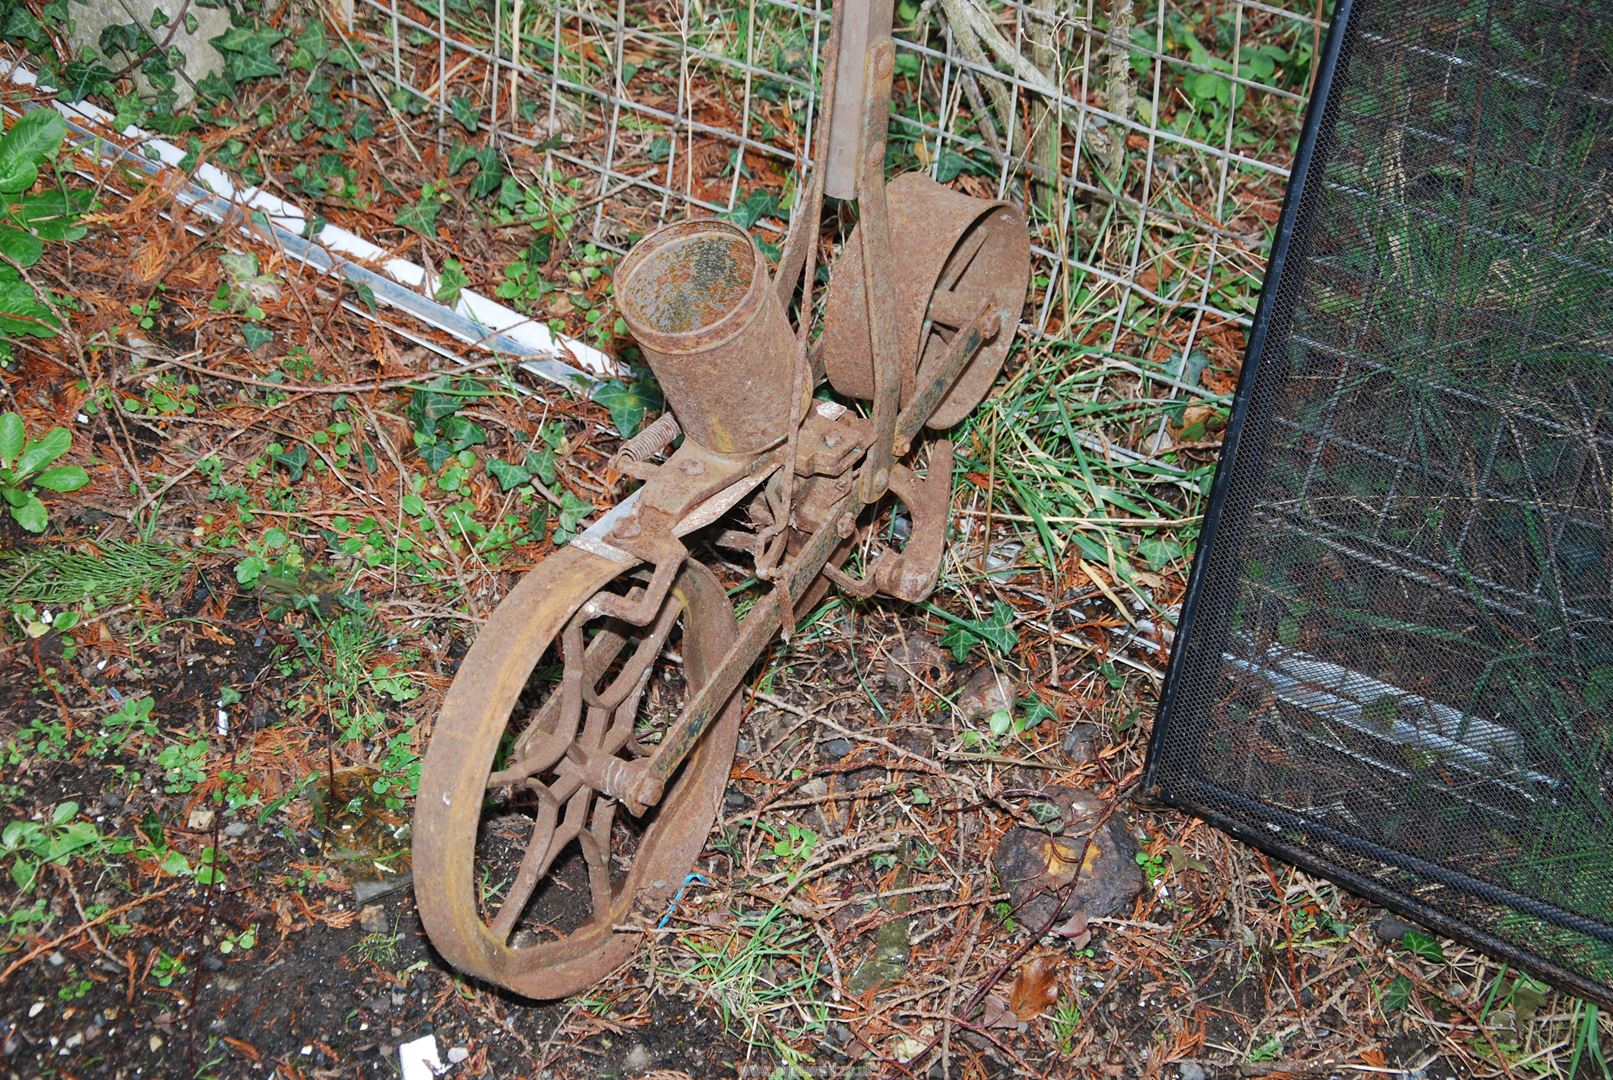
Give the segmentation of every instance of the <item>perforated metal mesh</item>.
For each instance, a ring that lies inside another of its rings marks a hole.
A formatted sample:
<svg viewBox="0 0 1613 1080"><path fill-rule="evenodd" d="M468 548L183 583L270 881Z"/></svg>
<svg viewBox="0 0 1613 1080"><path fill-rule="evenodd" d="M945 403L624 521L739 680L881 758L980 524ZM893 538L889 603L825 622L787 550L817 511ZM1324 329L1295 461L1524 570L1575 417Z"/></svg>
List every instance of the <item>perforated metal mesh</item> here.
<svg viewBox="0 0 1613 1080"><path fill-rule="evenodd" d="M1613 301L1613 12L1604 5L1496 0L1362 0L1340 4L1256 320L1150 756L1149 783L1158 794L1282 855L1593 997L1613 1000Z"/></svg>

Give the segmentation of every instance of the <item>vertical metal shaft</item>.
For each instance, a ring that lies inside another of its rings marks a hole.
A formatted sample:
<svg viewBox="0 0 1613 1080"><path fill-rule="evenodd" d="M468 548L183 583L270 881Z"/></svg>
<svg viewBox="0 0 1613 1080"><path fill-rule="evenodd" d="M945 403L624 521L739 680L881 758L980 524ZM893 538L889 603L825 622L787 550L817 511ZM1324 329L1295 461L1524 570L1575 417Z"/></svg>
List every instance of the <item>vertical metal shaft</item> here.
<svg viewBox="0 0 1613 1080"><path fill-rule="evenodd" d="M829 133L825 163L825 193L839 199L858 198L864 159L866 65L871 47L890 38L893 20L893 0L836 0L837 5L844 5L836 61L833 67L835 83L831 113L827 118Z"/></svg>

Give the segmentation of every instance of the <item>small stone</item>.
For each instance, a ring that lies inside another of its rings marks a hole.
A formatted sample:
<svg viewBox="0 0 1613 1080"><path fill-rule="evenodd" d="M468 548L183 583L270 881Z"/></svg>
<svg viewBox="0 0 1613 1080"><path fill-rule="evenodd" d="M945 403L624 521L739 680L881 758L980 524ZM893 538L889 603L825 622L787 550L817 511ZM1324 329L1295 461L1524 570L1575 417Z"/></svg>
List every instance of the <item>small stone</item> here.
<svg viewBox="0 0 1613 1080"><path fill-rule="evenodd" d="M66 957L59 951L50 954L47 958L48 963L53 967L61 967L66 961Z"/></svg>
<svg viewBox="0 0 1613 1080"><path fill-rule="evenodd" d="M211 829L217 814L211 809L199 807L191 811L187 820L187 828L192 831L205 831Z"/></svg>
<svg viewBox="0 0 1613 1080"><path fill-rule="evenodd" d="M459 1064L466 1060L469 1056L468 1048L455 1046L450 1048L447 1052L447 1059L450 1064Z"/></svg>
<svg viewBox="0 0 1613 1080"><path fill-rule="evenodd" d="M215 954L210 952L203 957L203 967L210 972L218 972L224 968L224 962Z"/></svg>
<svg viewBox="0 0 1613 1080"><path fill-rule="evenodd" d="M749 801L743 792L736 789L729 789L725 796L725 805L729 812L737 812L743 810L749 805Z"/></svg>
<svg viewBox="0 0 1613 1080"><path fill-rule="evenodd" d="M360 909L359 922L362 929L371 934L380 934L388 932L389 924L385 909L381 904L371 904Z"/></svg>
<svg viewBox="0 0 1613 1080"><path fill-rule="evenodd" d="M1391 913L1386 912L1372 924L1373 933L1381 941L1392 944L1399 944L1408 932L1413 932L1419 930L1415 925Z"/></svg>
<svg viewBox="0 0 1613 1080"><path fill-rule="evenodd" d="M635 1042L627 1051L622 1060L622 1069L629 1074L638 1074L649 1070L653 1064L652 1056L648 1048L642 1043Z"/></svg>
<svg viewBox="0 0 1613 1080"><path fill-rule="evenodd" d="M944 680L950 671L944 652L931 638L919 631L915 630L910 632L891 649L883 674L883 681L898 692L904 690L915 680L933 685Z"/></svg>
<svg viewBox="0 0 1613 1080"><path fill-rule="evenodd" d="M401 1006L406 1002L406 995L400 992L392 992L390 995L391 1002L394 1007Z"/></svg>
<svg viewBox="0 0 1613 1080"><path fill-rule="evenodd" d="M155 1053L161 1049L164 1044L164 1040L160 1036L153 1034L148 1038L148 1048L150 1052Z"/></svg>
<svg viewBox="0 0 1613 1080"><path fill-rule="evenodd" d="M888 960L876 957L859 964L847 979L846 988L852 995L859 996L870 990L890 985L900 980L906 972L906 964L895 960Z"/></svg>
<svg viewBox="0 0 1613 1080"><path fill-rule="evenodd" d="M1195 1062L1179 1062L1178 1067L1179 1080L1207 1080L1207 1074L1203 1067Z"/></svg>
<svg viewBox="0 0 1613 1080"><path fill-rule="evenodd" d="M849 755L853 749L853 745L850 740L843 738L836 738L825 741L822 745L824 753L830 760L839 760Z"/></svg>
<svg viewBox="0 0 1613 1080"><path fill-rule="evenodd" d="M224 826L223 832L226 837L233 838L239 838L245 835L250 830L250 826L247 822L241 821L232 821Z"/></svg>
<svg viewBox="0 0 1613 1080"><path fill-rule="evenodd" d="M822 798L828 794L828 787L827 780L822 777L815 777L804 782L799 789L800 795L804 798Z"/></svg>
<svg viewBox="0 0 1613 1080"><path fill-rule="evenodd" d="M1096 746L1097 729L1094 725L1082 723L1070 724L1064 734L1061 745L1065 754L1072 764L1083 764L1095 759L1097 755Z"/></svg>
<svg viewBox="0 0 1613 1080"><path fill-rule="evenodd" d="M1144 887L1144 873L1135 860L1138 847L1116 814L1086 840L1093 824L1105 810L1105 803L1084 791L1056 787L1045 790L1039 803L1057 816L1048 825L1057 832L1045 832L1017 824L1006 832L993 854L993 864L1012 901L1016 919L1033 932L1079 913L1094 919L1112 916L1127 908ZM1068 893L1062 906L1057 898Z"/></svg>
<svg viewBox="0 0 1613 1080"><path fill-rule="evenodd" d="M958 693L955 706L963 713L966 720L974 721L986 718L998 712L1013 712L1021 689L1015 681L988 666L976 672Z"/></svg>

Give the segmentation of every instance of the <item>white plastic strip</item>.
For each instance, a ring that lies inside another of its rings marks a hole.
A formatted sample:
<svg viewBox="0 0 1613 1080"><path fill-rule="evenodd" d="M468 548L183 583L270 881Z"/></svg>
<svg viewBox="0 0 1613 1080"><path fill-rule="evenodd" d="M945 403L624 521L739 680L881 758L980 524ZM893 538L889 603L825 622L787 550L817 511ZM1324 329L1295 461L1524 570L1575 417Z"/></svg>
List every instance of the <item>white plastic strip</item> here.
<svg viewBox="0 0 1613 1080"><path fill-rule="evenodd" d="M347 230L327 223L309 238L303 236L311 220L301 208L259 188L240 184L216 166L201 162L175 197L205 216L221 221L237 218L240 229L325 274L338 275L369 288L377 300L475 346L521 359L521 366L537 376L591 396L600 378L624 374L624 368L612 356L574 339L554 335L547 326L474 291L464 288L452 309L432 299L439 281L414 262L388 257L384 249ZM79 149L105 156L119 156L152 176L164 168L178 168L186 155L184 150L131 125L120 133L140 148L108 144L104 134L112 125L113 115L89 102L54 103L79 138ZM37 75L22 65L0 60L0 70L17 86L38 87Z"/></svg>

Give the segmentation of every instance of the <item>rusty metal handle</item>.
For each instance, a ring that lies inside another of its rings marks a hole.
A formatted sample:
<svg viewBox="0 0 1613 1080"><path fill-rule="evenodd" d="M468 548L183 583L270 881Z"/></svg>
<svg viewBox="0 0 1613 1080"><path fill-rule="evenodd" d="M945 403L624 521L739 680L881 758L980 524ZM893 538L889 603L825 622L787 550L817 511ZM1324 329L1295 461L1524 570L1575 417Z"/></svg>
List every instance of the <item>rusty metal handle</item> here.
<svg viewBox="0 0 1613 1080"><path fill-rule="evenodd" d="M873 419L875 434L859 479L859 497L866 505L882 496L889 482L895 428L899 410L904 368L897 328L899 314L892 271L890 220L884 180L885 130L894 57L889 37L869 49L863 98L866 110L862 144L863 185L858 201L864 291L869 338L874 365Z"/></svg>
<svg viewBox="0 0 1613 1080"><path fill-rule="evenodd" d="M890 42L893 19L893 0L837 0L836 7L844 5L837 49L834 60L834 84L826 93L832 93L827 120L828 144L825 156L825 192L836 199L859 198L865 151L864 134L868 126L867 103L864 95L868 57L877 45ZM877 120L882 132L886 117L882 114Z"/></svg>

